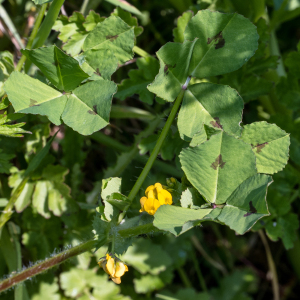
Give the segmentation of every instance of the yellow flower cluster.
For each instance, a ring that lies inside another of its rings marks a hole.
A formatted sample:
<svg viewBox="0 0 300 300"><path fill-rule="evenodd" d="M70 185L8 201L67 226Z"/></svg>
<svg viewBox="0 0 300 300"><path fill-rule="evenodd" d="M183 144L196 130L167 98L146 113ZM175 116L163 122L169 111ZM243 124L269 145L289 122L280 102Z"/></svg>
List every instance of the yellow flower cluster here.
<svg viewBox="0 0 300 300"><path fill-rule="evenodd" d="M128 269L127 265L123 263L123 262L116 258L112 257L108 254L106 254L106 257L101 258L98 263L100 267L104 268L103 269L117 285L121 283L121 275L122 277L126 271L127 273Z"/></svg>
<svg viewBox="0 0 300 300"><path fill-rule="evenodd" d="M146 211L149 215L154 215L158 208L162 205L171 205L172 203L172 196L167 190L163 189L162 185L159 183L155 183L155 185L152 185L147 188L145 192L146 197L142 197L140 200L141 208L140 212L142 212Z"/></svg>

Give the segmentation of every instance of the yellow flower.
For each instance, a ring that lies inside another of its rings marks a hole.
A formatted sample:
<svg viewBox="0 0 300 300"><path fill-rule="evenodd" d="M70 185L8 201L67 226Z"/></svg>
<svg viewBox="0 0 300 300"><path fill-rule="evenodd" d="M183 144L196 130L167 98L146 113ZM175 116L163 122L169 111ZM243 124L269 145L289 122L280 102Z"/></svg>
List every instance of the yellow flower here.
<svg viewBox="0 0 300 300"><path fill-rule="evenodd" d="M100 267L104 268L103 269L117 285L121 283L121 275L122 277L126 271L127 273L128 269L127 265L118 259L113 257L108 254L106 254L106 257L101 258L98 263Z"/></svg>
<svg viewBox="0 0 300 300"><path fill-rule="evenodd" d="M141 208L140 212L146 211L149 215L154 215L158 208L162 205L170 205L173 203L172 200L172 196L168 191L164 189L160 183L155 183L155 185L152 185L147 188L145 192L146 197L142 197L140 200Z"/></svg>

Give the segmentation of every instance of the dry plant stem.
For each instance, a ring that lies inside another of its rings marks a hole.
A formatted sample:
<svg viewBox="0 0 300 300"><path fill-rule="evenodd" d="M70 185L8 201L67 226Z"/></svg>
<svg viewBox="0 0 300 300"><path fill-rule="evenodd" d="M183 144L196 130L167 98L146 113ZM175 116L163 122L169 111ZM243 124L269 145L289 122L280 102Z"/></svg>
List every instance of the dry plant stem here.
<svg viewBox="0 0 300 300"><path fill-rule="evenodd" d="M90 240L86 242L72 248L64 251L46 260L36 264L35 265L8 278L0 282L0 293L24 281L57 265L65 261L70 258L78 255L91 249L95 247L97 241L93 240Z"/></svg>
<svg viewBox="0 0 300 300"><path fill-rule="evenodd" d="M193 244L195 247L209 263L217 269L221 271L224 274L222 275L227 275L228 273L224 265L216 261L207 254L207 253L202 246L198 239L194 234L191 238L191 240Z"/></svg>
<svg viewBox="0 0 300 300"><path fill-rule="evenodd" d="M279 286L276 268L272 255L267 239L263 231L259 229L258 233L262 241L265 248L270 274L271 272L272 285L274 300L280 300L280 295Z"/></svg>
<svg viewBox="0 0 300 300"><path fill-rule="evenodd" d="M37 17L31 34L27 44L26 47L26 49L31 49L35 38L37 34L39 28L45 13L47 7L47 3L45 4L43 4L39 12ZM22 54L21 58L18 63L16 69L17 71L21 71L23 65L26 60L26 56Z"/></svg>

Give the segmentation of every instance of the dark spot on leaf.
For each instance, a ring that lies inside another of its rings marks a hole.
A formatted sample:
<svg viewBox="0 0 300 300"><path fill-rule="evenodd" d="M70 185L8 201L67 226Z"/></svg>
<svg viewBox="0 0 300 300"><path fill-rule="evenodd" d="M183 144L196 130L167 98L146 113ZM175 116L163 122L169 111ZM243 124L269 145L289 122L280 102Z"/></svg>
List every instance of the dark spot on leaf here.
<svg viewBox="0 0 300 300"><path fill-rule="evenodd" d="M97 105L95 105L93 106L93 110L97 115Z"/></svg>
<svg viewBox="0 0 300 300"><path fill-rule="evenodd" d="M215 170L217 170L218 165L221 169L224 167L224 166L226 162L223 161L221 153L216 159L214 163L211 164L211 167Z"/></svg>
<svg viewBox="0 0 300 300"><path fill-rule="evenodd" d="M97 67L96 72L93 73L97 75L100 76L101 76L101 74L99 70L99 67L98 69Z"/></svg>
<svg viewBox="0 0 300 300"><path fill-rule="evenodd" d="M164 74L167 75L168 75L170 69L172 69L176 67L176 64L172 65L174 66L167 64L166 64L164 68Z"/></svg>
<svg viewBox="0 0 300 300"><path fill-rule="evenodd" d="M58 67L59 66L59 62L57 61L56 61L52 63L54 66Z"/></svg>
<svg viewBox="0 0 300 300"><path fill-rule="evenodd" d="M89 110L88 113L92 115L96 115L98 113L93 112L95 111Z"/></svg>
<svg viewBox="0 0 300 300"><path fill-rule="evenodd" d="M249 210L250 211L245 214L244 213L244 217L246 217L252 214L257 213L257 210L256 209L253 205L252 201L249 202L249 208L250 206Z"/></svg>
<svg viewBox="0 0 300 300"><path fill-rule="evenodd" d="M107 34L106 39L110 39L112 41L116 40L118 37L118 35L113 35L115 36L110 35L108 35Z"/></svg>
<svg viewBox="0 0 300 300"><path fill-rule="evenodd" d="M210 123L213 127L223 129L222 124L221 126L220 119L217 117L213 118L215 119L215 121L211 121Z"/></svg>
<svg viewBox="0 0 300 300"><path fill-rule="evenodd" d="M258 144L252 148L256 148L257 149L257 153L260 153L264 147L268 144L268 142L264 142L266 143Z"/></svg>
<svg viewBox="0 0 300 300"><path fill-rule="evenodd" d="M213 41L215 41L216 42L215 47L215 49L219 49L223 47L224 47L225 43L225 40L222 35L222 31L220 31L220 32L211 38L208 38L207 43L208 44L209 44Z"/></svg>
<svg viewBox="0 0 300 300"><path fill-rule="evenodd" d="M37 106L41 106L37 104L38 102L37 101L30 98L30 102L29 107Z"/></svg>

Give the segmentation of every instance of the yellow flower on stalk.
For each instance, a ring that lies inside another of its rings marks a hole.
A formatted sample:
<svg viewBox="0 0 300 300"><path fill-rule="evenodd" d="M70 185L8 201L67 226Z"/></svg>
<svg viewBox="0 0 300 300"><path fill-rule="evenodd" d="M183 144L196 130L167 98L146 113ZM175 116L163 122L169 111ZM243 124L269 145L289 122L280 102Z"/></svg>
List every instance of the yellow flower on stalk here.
<svg viewBox="0 0 300 300"><path fill-rule="evenodd" d="M106 257L101 258L98 263L100 267L104 268L103 269L117 285L121 283L121 275L122 277L126 271L127 273L128 269L127 265L117 258L115 258L111 256L108 254L106 254Z"/></svg>
<svg viewBox="0 0 300 300"><path fill-rule="evenodd" d="M172 196L168 191L164 189L160 183L155 183L155 185L152 185L147 188L145 192L146 197L142 197L140 200L141 207L140 212L146 211L149 215L154 215L158 208L162 205L170 205L173 203L172 200Z"/></svg>

